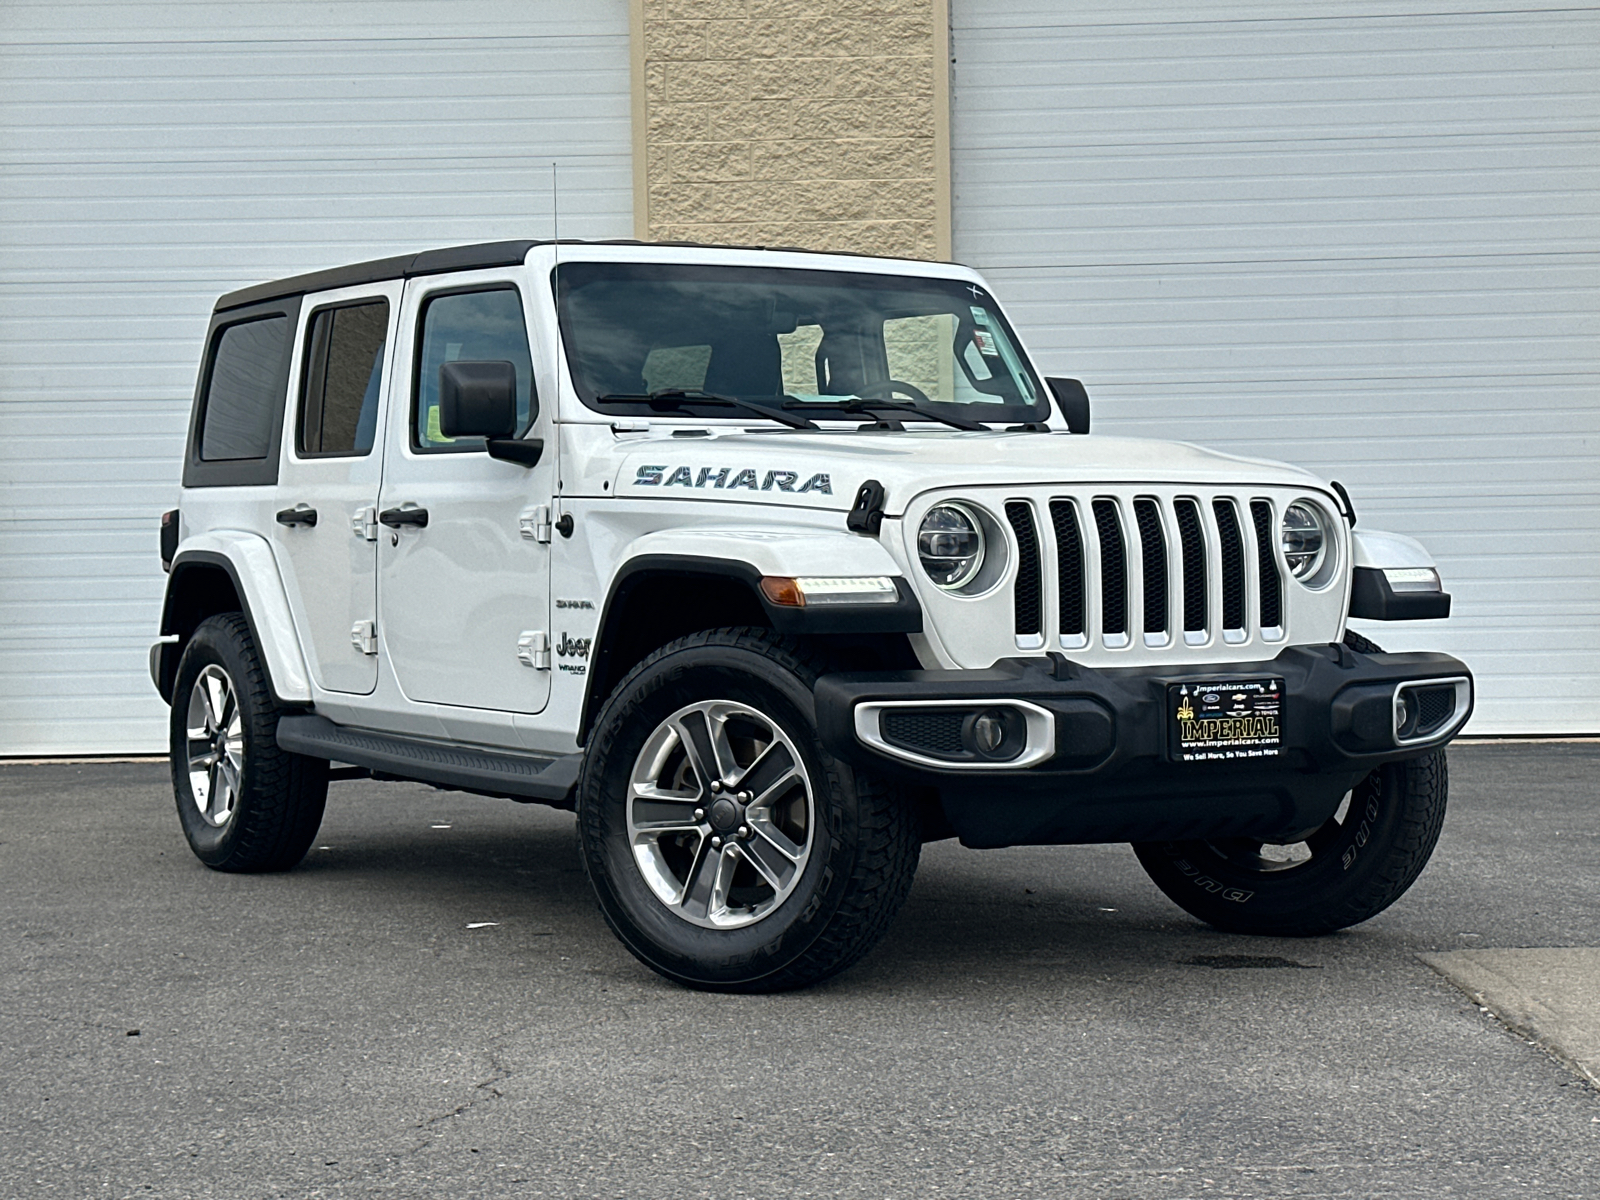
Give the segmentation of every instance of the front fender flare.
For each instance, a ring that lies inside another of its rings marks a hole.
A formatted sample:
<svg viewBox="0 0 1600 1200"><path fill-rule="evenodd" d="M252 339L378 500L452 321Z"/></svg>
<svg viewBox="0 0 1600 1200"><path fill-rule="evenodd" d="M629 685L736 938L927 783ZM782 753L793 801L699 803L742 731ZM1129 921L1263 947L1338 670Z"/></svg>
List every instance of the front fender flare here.
<svg viewBox="0 0 1600 1200"><path fill-rule="evenodd" d="M1350 617L1384 621L1445 618L1451 610L1451 595L1441 590L1415 591L1394 591L1385 570L1420 568L1437 570L1434 559L1420 542L1405 535L1363 528L1352 530L1352 550L1353 560Z"/></svg>

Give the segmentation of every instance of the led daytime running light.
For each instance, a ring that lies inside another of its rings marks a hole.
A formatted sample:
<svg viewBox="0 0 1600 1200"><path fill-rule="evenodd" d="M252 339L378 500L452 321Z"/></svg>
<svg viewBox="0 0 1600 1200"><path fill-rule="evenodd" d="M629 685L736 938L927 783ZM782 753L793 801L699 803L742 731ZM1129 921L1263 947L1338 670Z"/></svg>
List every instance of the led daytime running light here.
<svg viewBox="0 0 1600 1200"><path fill-rule="evenodd" d="M898 601L898 592L893 577L881 576L851 577L825 577L819 576L785 577L766 576L761 581L761 591L772 604L788 607L823 606L841 604L892 604Z"/></svg>

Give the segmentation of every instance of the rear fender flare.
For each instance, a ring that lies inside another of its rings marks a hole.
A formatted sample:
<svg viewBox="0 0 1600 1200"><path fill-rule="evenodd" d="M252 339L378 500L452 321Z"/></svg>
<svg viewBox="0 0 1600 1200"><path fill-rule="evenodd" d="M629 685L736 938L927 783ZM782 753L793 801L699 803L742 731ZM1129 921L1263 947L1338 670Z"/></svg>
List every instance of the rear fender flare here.
<svg viewBox="0 0 1600 1200"><path fill-rule="evenodd" d="M174 558L163 608L161 633L164 637L189 633L178 625L185 575L199 567L219 568L229 576L257 643L274 697L283 705L308 705L312 700L311 683L285 589L272 548L262 536L248 531L214 530L185 539Z"/></svg>

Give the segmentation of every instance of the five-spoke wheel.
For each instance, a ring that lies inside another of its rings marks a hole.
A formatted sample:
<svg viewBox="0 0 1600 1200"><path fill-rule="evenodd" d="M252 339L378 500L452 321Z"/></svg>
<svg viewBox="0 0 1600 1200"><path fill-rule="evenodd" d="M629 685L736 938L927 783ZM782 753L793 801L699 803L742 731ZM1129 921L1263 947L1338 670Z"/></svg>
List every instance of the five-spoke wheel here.
<svg viewBox="0 0 1600 1200"><path fill-rule="evenodd" d="M245 747L241 716L234 683L223 668L211 663L202 669L190 690L186 724L188 773L190 796L201 818L214 827L222 827L232 818L238 800L244 768Z"/></svg>
<svg viewBox="0 0 1600 1200"><path fill-rule="evenodd" d="M816 734L813 689L823 668L795 643L768 630L728 629L690 635L653 653L618 684L596 718L576 793L584 863L607 921L632 953L661 974L694 986L718 990L767 991L805 986L847 968L880 938L908 893L921 845L917 810L903 793L830 757Z"/></svg>
<svg viewBox="0 0 1600 1200"><path fill-rule="evenodd" d="M812 786L798 749L773 719L750 706L726 700L707 700L685 705L660 722L635 759L628 800L628 831L635 863L653 894L683 920L711 928L734 929L763 919L793 892L810 855L815 817Z"/></svg>
<svg viewBox="0 0 1600 1200"><path fill-rule="evenodd" d="M285 752L275 742L280 710L273 697L248 622L240 612L215 615L200 623L189 638L176 671L169 730L172 773L179 818L192 851L206 865L225 871L285 870L301 860L320 826L326 798L328 762Z"/></svg>

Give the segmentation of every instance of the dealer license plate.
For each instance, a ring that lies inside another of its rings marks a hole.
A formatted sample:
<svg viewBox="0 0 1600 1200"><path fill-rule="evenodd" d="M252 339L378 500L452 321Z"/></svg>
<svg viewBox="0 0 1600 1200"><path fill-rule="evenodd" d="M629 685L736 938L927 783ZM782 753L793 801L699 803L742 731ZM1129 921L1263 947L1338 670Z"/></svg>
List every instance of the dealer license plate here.
<svg viewBox="0 0 1600 1200"><path fill-rule="evenodd" d="M1282 706L1285 682L1280 678L1266 677L1197 684L1189 683L1169 685L1169 712L1171 716L1171 759L1186 762L1263 759L1278 757L1282 751Z"/></svg>

